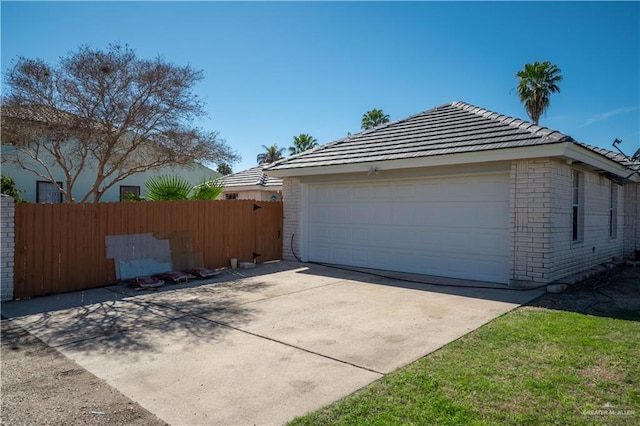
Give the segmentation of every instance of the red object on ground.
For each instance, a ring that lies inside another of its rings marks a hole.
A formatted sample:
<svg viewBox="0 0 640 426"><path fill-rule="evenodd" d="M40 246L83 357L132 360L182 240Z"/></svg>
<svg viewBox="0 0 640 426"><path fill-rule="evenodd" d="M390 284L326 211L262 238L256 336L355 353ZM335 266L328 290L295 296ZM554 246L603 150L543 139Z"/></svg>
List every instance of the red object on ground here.
<svg viewBox="0 0 640 426"><path fill-rule="evenodd" d="M153 288L162 286L164 283L164 281L156 277L148 276L141 277L137 277L129 280L130 283L135 284L142 288Z"/></svg>
<svg viewBox="0 0 640 426"><path fill-rule="evenodd" d="M162 273L158 274L155 274L155 276L163 280L172 281L175 283L186 282L191 278L197 278L189 273L181 271L170 271Z"/></svg>
<svg viewBox="0 0 640 426"><path fill-rule="evenodd" d="M202 279L207 278L209 278L217 275L221 272L220 271L213 269L203 267L199 268L195 268L188 271L187 272L193 275Z"/></svg>

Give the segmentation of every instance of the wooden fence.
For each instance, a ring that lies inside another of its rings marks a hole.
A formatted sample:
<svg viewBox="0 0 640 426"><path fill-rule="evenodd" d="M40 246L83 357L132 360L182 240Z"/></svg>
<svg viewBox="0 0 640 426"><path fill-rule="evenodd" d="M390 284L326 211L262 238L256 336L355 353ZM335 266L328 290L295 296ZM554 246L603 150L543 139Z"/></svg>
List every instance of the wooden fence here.
<svg viewBox="0 0 640 426"><path fill-rule="evenodd" d="M280 259L282 255L282 227L283 211L281 202L255 202L251 200L225 200L221 201L182 201L76 204L38 204L18 203L15 207L15 270L14 293L15 299L103 286L117 282L115 260L108 257L107 237L141 234L151 234L152 239L170 241L172 261L184 265L214 267L229 266L229 258L237 258L239 262L255 260L261 262Z"/></svg>

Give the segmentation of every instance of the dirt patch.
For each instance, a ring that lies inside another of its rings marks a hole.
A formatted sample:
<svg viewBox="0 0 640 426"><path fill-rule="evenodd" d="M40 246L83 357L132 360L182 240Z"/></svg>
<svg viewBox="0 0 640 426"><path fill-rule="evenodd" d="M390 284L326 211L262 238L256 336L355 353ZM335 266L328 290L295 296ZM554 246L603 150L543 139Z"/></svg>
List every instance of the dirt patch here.
<svg viewBox="0 0 640 426"><path fill-rule="evenodd" d="M129 399L112 387L24 330L7 320L1 320L1 351L2 365L1 376L2 398L1 411L2 425L47 424L84 425L167 425L165 423L133 401Z"/></svg>
<svg viewBox="0 0 640 426"><path fill-rule="evenodd" d="M548 293L533 301L529 305L544 308L577 312L597 316L603 316L628 320L640 321L640 266L623 265L592 277L569 287L565 292L557 294Z"/></svg>

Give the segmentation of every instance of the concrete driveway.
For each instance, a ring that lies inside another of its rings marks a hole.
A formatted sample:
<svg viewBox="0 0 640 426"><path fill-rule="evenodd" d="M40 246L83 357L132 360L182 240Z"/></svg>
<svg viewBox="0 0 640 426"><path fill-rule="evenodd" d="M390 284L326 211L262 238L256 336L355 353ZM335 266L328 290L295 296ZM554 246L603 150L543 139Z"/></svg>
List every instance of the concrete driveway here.
<svg viewBox="0 0 640 426"><path fill-rule="evenodd" d="M274 262L247 269L225 272L212 281L165 286L157 292L137 291L118 286L2 304L2 314L14 321L168 423L186 425L280 424L346 396L388 373L429 353L500 315L540 295L540 291L515 291L471 288L469 282L445 281L460 288L418 284L317 265L288 262Z"/></svg>

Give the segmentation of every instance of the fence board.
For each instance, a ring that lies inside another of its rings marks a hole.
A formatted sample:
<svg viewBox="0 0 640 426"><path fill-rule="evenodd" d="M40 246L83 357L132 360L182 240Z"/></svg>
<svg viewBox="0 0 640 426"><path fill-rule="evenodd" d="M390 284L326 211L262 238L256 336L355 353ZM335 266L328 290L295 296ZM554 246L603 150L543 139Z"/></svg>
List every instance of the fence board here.
<svg viewBox="0 0 640 426"><path fill-rule="evenodd" d="M255 202L251 200L225 200L221 201L189 201L81 204L16 204L15 231L15 298L21 298L90 288L113 284L116 280L114 259L108 259L104 237L137 234L149 234L168 238L175 263L180 259L202 266L218 268L228 266L230 257L236 257L240 261L253 261L253 253L259 253L258 262L280 259L282 254L282 225L283 211L281 202Z"/></svg>

